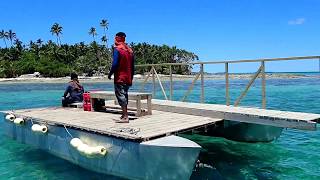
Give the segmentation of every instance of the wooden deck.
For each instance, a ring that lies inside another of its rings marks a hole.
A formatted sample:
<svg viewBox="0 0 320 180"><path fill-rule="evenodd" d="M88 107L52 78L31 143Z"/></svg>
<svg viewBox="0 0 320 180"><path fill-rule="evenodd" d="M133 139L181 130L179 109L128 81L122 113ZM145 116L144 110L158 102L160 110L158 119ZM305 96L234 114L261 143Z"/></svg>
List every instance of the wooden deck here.
<svg viewBox="0 0 320 180"><path fill-rule="evenodd" d="M316 130L317 124L320 120L320 114L305 113L274 110L260 109L256 108L240 107L229 106L216 104L205 104L174 101L152 99L152 107L154 110L170 112L184 114L215 118L234 121L250 123L280 127L307 130ZM145 104L143 101L142 105L144 108Z"/></svg>
<svg viewBox="0 0 320 180"><path fill-rule="evenodd" d="M15 115L25 117L34 121L40 121L45 123L69 127L122 138L138 141L145 141L156 138L190 130L196 129L212 125L219 121L226 120L274 126L279 127L300 129L307 130L316 130L317 125L316 121L320 121L320 115L316 114L270 110L254 108L239 107L211 104L207 104L191 103L153 99L152 109L154 114L136 118L128 123L115 123L113 119L118 119L121 115L103 112L88 112L81 109L73 108L45 108L18 110L14 112ZM106 107L110 107L115 106L113 101L106 101ZM147 102L142 101L142 107L147 106Z"/></svg>
<svg viewBox="0 0 320 180"><path fill-rule="evenodd" d="M180 114L176 113L159 111L153 111L153 115L140 117L129 122L131 123L115 123L113 119L119 119L120 115L116 114L100 112L89 112L74 108L41 108L37 109L18 110L14 112L15 115L25 117L34 121L41 121L49 124L62 125L68 127L76 128L122 138L138 141L145 141L159 137L173 134L210 125L222 120L217 118L202 117L193 115Z"/></svg>

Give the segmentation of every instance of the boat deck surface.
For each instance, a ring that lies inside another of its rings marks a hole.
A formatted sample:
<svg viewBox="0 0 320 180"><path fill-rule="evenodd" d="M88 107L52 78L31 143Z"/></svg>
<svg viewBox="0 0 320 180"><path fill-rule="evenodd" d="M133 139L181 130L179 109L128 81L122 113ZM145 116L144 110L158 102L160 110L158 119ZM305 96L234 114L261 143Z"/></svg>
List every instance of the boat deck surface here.
<svg viewBox="0 0 320 180"><path fill-rule="evenodd" d="M308 113L296 112L273 110L265 109L261 109L253 107L241 107L229 106L218 104L205 104L185 102L154 99L152 101L153 106L152 107L153 109L162 111L178 113L183 114L195 115L205 117L212 117L220 119L242 122L273 126L278 127L299 129L306 130L317 130L317 122L320 122L320 114ZM145 108L145 102L143 101L143 105Z"/></svg>
<svg viewBox="0 0 320 180"><path fill-rule="evenodd" d="M243 107L238 107L214 104L204 104L152 99L152 104L153 114L136 118L127 123L115 123L115 120L119 119L120 115L111 113L101 112L87 112L82 109L72 108L63 108L59 107L18 110L13 113L26 118L45 123L64 126L103 134L137 141L145 141L186 131L200 128L212 125L220 121L226 120L265 125L288 128L292 128L306 130L316 130L317 126L317 120L319 123L320 118L319 114L283 111ZM106 105L111 106L115 106L112 101L106 101ZM147 103L142 102L142 108Z"/></svg>
<svg viewBox="0 0 320 180"><path fill-rule="evenodd" d="M83 109L54 107L50 108L43 108L20 110L13 111L16 116L21 116L34 121L39 121L45 123L65 126L112 136L138 141L145 141L159 137L173 134L210 125L223 120L216 118L204 117L168 112L154 110L152 115L144 116L132 120L128 123L115 123L115 120L119 119L120 115L116 114L101 112L93 112L83 111Z"/></svg>

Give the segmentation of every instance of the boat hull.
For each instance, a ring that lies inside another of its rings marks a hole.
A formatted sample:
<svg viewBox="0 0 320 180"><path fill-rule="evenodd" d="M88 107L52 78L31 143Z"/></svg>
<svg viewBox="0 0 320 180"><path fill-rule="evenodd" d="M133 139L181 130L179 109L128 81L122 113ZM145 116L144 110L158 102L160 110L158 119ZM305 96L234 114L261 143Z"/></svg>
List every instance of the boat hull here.
<svg viewBox="0 0 320 180"><path fill-rule="evenodd" d="M23 125L17 125L9 121L4 120L2 124L5 133L10 137L22 143L28 144L46 151L80 166L87 169L100 173L108 174L131 179L189 179L201 149L199 145L187 139L175 136L170 136L140 143L103 135L83 131L74 129L66 129L62 126L48 125L48 133L44 134L34 133L31 129L32 124L29 120ZM79 138L84 142L93 146L101 145L107 147L108 152L106 156L98 158L89 158L79 153L80 152L69 144L73 136Z"/></svg>
<svg viewBox="0 0 320 180"><path fill-rule="evenodd" d="M225 120L220 124L212 129L211 129L204 134L206 135L223 137L231 140L243 142L269 142L273 141L278 138L281 134L284 128L265 125L253 124L248 123L231 121Z"/></svg>

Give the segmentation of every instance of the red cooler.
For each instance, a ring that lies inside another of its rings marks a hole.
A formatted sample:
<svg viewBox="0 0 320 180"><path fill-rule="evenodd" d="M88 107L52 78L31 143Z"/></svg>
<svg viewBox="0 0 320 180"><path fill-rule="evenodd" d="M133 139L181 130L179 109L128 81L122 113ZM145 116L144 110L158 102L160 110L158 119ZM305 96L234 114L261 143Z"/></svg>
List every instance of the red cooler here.
<svg viewBox="0 0 320 180"><path fill-rule="evenodd" d="M90 93L89 92L85 92L84 94L83 92L83 101L87 103L90 102Z"/></svg>
<svg viewBox="0 0 320 180"><path fill-rule="evenodd" d="M91 111L91 107L90 94L89 92L85 92L84 94L83 92L83 107L84 111Z"/></svg>

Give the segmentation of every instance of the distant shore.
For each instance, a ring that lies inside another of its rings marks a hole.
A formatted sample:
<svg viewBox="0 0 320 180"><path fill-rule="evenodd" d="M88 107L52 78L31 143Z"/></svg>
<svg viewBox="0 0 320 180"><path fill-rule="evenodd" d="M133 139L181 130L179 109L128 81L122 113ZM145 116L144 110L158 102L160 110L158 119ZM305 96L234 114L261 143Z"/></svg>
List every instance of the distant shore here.
<svg viewBox="0 0 320 180"><path fill-rule="evenodd" d="M17 78L0 78L0 83L55 83L65 83L69 81L70 77L51 78L39 77L19 77ZM303 74L285 73L267 73L266 76L267 79L287 79L310 78L320 78L320 76L318 75L314 75L312 76ZM107 82L111 82L114 80L110 80L105 76L100 76L96 77L79 77L79 80L83 83L92 83ZM173 74L173 80L176 81L192 80L194 79L196 75L183 75ZM225 75L223 74L205 74L205 80L221 80L225 79ZM231 79L249 79L254 75L252 74L230 74L229 77ZM134 80L137 81L143 81L146 77L146 75L135 75ZM159 74L159 76L162 81L166 81L170 80L170 76L169 75L165 75ZM149 82L152 78L153 77L149 77Z"/></svg>

